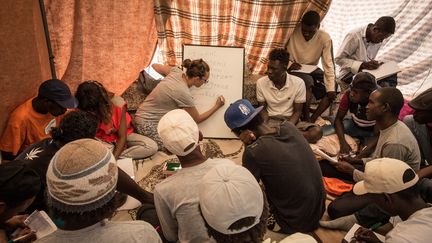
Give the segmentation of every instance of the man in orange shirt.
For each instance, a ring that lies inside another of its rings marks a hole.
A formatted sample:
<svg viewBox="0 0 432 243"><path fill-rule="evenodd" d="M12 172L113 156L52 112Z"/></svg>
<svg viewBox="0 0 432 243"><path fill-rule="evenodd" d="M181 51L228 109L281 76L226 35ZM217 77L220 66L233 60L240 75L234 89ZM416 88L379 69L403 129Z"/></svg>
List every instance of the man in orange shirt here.
<svg viewBox="0 0 432 243"><path fill-rule="evenodd" d="M78 102L72 94L68 86L63 82L57 79L52 79L43 82L39 87L38 93L37 97L31 98L16 108L10 116L6 127L0 140L0 148L2 155L2 159L11 160L21 151L33 143L46 138L50 136L51 127L55 127L60 118L59 116L65 113L67 108L76 108Z"/></svg>

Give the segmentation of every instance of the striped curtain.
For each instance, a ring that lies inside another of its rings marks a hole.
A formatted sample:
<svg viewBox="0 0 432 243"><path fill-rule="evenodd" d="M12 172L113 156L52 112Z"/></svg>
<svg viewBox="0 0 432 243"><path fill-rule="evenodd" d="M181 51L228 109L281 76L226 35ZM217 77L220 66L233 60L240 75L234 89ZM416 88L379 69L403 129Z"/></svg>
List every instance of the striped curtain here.
<svg viewBox="0 0 432 243"><path fill-rule="evenodd" d="M171 65L180 65L182 58L182 44L192 44L222 46L232 46L245 47L247 65L255 74L264 72L268 54L273 48L284 47L297 24L305 11L315 10L323 17L328 10L331 0L293 0L289 1L279 0L191 0L154 0L154 8L159 46L163 60L158 61Z"/></svg>
<svg viewBox="0 0 432 243"><path fill-rule="evenodd" d="M338 0L333 0L332 5L326 17L321 25L332 37L336 52L342 42L344 37L351 29L373 23L380 17L386 15L394 17L396 21L396 29L395 34L391 36L381 48L377 56L377 60L388 61L396 61L403 70L398 74L398 88L401 90L405 97L409 99L419 94L432 86L432 72L431 74L432 63L432 1L389 0L383 0L379 1L371 0L354 1Z"/></svg>

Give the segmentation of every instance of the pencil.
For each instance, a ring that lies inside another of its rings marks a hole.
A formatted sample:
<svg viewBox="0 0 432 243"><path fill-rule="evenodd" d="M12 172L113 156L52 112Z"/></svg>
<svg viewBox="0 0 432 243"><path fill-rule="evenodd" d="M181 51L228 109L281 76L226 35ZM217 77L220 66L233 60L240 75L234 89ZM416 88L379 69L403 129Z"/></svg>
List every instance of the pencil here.
<svg viewBox="0 0 432 243"><path fill-rule="evenodd" d="M369 229L373 231L374 230L380 227L382 224L383 223L380 222L373 224Z"/></svg>

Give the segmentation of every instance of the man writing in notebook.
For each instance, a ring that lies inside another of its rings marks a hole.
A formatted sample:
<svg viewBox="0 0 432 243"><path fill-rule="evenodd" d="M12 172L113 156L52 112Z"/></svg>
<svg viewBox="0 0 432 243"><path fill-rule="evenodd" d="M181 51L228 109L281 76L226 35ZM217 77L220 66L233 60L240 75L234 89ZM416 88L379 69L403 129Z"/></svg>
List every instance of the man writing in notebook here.
<svg viewBox="0 0 432 243"><path fill-rule="evenodd" d="M314 11L308 11L303 17L300 24L294 31L287 44L287 49L290 54L290 59L293 63L289 66L288 71L293 75L300 77L305 82L306 88L306 102L303 108L303 120L313 122L326 110L336 97L335 87L335 68L332 51L332 41L329 34L319 29L320 25L320 17L318 13ZM302 68L302 65L317 65L320 59L324 70L318 69L310 73L292 72ZM312 95L321 100L315 112L309 118L309 107L312 99Z"/></svg>
<svg viewBox="0 0 432 243"><path fill-rule="evenodd" d="M340 154L347 154L352 150L345 138L345 133L353 137L359 138L363 144L369 143L369 147L373 150L376 144L378 131L374 132L375 126L375 120L368 120L366 114L366 107L368 103L369 97L372 92L377 89L376 81L374 76L365 72L361 72L356 74L354 79L349 88L343 95L341 99L334 123L334 127L330 125L323 127L323 134L328 135L336 133L338 137L340 145ZM349 111L350 116L347 115Z"/></svg>
<svg viewBox="0 0 432 243"><path fill-rule="evenodd" d="M420 166L420 151L414 136L406 125L402 122L398 120L399 113L404 103L402 93L396 88L387 87L378 89L371 94L369 98L369 102L366 108L366 113L368 120L375 120L377 128L379 128L380 132L376 148L374 152L373 157L360 159L354 158L347 156L337 163L334 164L337 170L344 173L348 173L355 182L363 180L363 172L357 169L351 164L355 164L363 166L372 159L386 157L398 159L404 161L415 170L418 170Z"/></svg>
<svg viewBox="0 0 432 243"><path fill-rule="evenodd" d="M339 77L342 82L346 84L350 84L352 80L353 75L365 69L370 70L375 70L383 63L375 60L375 58L384 40L391 36L395 31L395 21L392 17L386 16L382 16L373 24L371 23L364 27L358 28L351 31L347 34L335 58L336 64L340 66L340 70ZM382 87L396 87L397 83L397 76L395 74L377 82Z"/></svg>
<svg viewBox="0 0 432 243"><path fill-rule="evenodd" d="M402 94L398 89L390 87L384 88L379 88L370 95L368 104L366 108L367 119L376 121L376 125L380 132L376 147L372 157L360 159L347 156L337 162L332 164L340 173L330 174L331 170L323 171L323 176L336 177L357 182L365 179L364 169L370 161L379 158L393 158L404 162L415 171L419 170L420 164L420 151L414 136L406 125L397 119L404 102ZM328 206L328 212L330 217L339 219L320 224L323 226L331 228L340 228L345 229L349 228L356 222L363 226L369 227L378 222L387 223L389 216L380 210L366 198L347 193L343 196L336 199ZM355 213L354 216L349 214Z"/></svg>

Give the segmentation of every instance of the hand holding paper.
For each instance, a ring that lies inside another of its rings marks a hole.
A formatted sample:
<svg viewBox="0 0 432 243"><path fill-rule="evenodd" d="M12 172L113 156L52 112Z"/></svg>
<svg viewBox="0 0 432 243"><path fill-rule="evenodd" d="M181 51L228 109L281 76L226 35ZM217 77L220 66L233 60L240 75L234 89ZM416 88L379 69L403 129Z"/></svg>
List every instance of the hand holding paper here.
<svg viewBox="0 0 432 243"><path fill-rule="evenodd" d="M338 159L337 156L332 157L327 154L318 148L316 149L314 149L313 152L318 155L322 157L322 158L327 160L333 163L338 163Z"/></svg>

